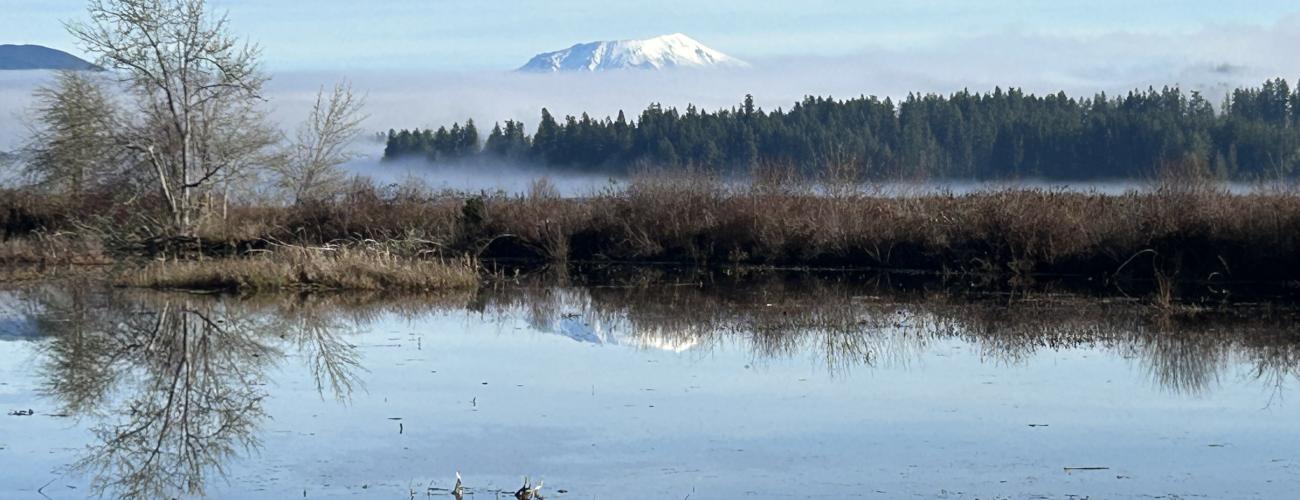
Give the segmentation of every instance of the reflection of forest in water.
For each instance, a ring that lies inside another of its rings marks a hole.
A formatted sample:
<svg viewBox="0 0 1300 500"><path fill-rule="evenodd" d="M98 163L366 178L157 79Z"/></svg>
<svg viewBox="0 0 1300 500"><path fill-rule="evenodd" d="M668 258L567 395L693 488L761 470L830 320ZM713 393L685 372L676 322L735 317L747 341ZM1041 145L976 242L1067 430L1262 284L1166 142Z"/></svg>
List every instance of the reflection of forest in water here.
<svg viewBox="0 0 1300 500"><path fill-rule="evenodd" d="M483 289L473 296L387 298L373 295L290 296L243 298L101 290L93 286L41 287L21 291L27 322L39 339L43 391L63 405L62 412L89 422L95 437L73 469L94 478L95 493L131 497L157 497L202 493L208 480L223 475L223 464L259 446L258 431L268 417L263 409L268 373L283 363L304 363L322 397L346 402L353 390L361 388L366 369L350 338L388 314L417 321L426 314L468 311L487 320L521 315L537 330L563 334L580 341L684 352L705 352L726 345L749 351L757 364L772 358L814 356L836 377L856 368L905 365L923 357L933 343L954 340L971 344L991 363L1017 364L1044 350L1091 347L1136 360L1159 386L1178 394L1210 392L1229 368L1245 366L1253 379L1276 392L1300 372L1300 340L1291 310L1251 310L1249 314L1208 311L1169 317L1136 305L1074 298L1024 299L1000 303L972 302L916 293L897 295L831 281L774 279L721 285L603 287L508 285Z"/></svg>
<svg viewBox="0 0 1300 500"><path fill-rule="evenodd" d="M927 347L940 339L968 342L989 362L1019 364L1045 349L1095 348L1138 361L1158 386L1173 393L1192 394L1210 391L1229 366L1245 364L1257 380L1277 389L1289 378L1300 374L1300 328L1295 310L1269 306L1239 306L1228 309L1191 309L1170 315L1135 302L1054 295L973 301L939 293L893 293L872 287L835 281L773 279L716 286L515 287L479 294L479 310L523 313L535 329L566 334L582 340L673 350L705 350L727 341L751 352L756 361L804 355L817 356L832 374L859 366L878 367L905 365L924 356Z"/></svg>

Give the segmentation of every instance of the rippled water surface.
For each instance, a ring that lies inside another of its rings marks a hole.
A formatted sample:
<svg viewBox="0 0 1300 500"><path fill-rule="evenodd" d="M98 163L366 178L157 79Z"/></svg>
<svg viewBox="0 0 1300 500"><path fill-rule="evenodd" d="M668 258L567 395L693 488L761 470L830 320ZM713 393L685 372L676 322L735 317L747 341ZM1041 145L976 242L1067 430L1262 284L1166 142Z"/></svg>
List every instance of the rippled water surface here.
<svg viewBox="0 0 1300 500"><path fill-rule="evenodd" d="M234 298L105 290L92 285L38 286L6 292L0 302L0 411L0 456L0 498L207 496L229 498L447 498L457 470L475 498L510 497L527 475L547 498L920 497L1285 498L1300 490L1300 409L1295 396L1300 344L1293 316L1277 310L1161 316L1131 304L1078 299L963 301L916 294L882 297L867 288L840 283L764 280L752 283L594 287L563 285L505 285L462 296L399 298L355 295Z"/></svg>

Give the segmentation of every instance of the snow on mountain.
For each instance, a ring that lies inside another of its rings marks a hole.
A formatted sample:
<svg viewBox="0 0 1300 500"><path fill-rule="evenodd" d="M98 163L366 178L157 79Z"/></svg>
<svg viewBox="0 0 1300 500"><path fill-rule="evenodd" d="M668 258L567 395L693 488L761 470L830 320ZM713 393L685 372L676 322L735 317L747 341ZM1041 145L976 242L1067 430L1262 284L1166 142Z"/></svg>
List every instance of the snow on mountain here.
<svg viewBox="0 0 1300 500"><path fill-rule="evenodd" d="M602 41L577 44L567 49L539 54L518 70L526 72L600 71L631 68L646 69L689 68L727 68L748 67L747 63L710 48L680 32L646 39L613 41Z"/></svg>

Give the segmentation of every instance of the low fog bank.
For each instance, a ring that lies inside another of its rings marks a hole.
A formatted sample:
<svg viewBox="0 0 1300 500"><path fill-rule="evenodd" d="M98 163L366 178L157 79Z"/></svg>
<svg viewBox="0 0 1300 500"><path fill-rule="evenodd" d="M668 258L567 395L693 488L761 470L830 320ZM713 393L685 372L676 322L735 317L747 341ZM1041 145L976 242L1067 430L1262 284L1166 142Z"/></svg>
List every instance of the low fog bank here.
<svg viewBox="0 0 1300 500"><path fill-rule="evenodd" d="M454 191L464 193L503 193L511 195L528 194L534 182L544 179L563 197L580 197L592 195L610 189L618 189L626 185L628 179L607 175L552 171L529 165L483 162L452 164L442 163L436 164L420 159L381 161L375 157L357 158L342 166L349 175L367 178L379 185L399 185L415 180L422 185L437 191Z"/></svg>
<svg viewBox="0 0 1300 500"><path fill-rule="evenodd" d="M587 112L596 117L612 116L623 109L632 119L651 102L682 108L689 104L708 110L735 106L749 93L763 109L786 108L807 94L847 98L865 94L904 99L909 92L948 93L965 89L980 92L1015 86L1038 94L1061 91L1074 96L1089 96L1102 91L1112 95L1150 86L1177 85L1202 92L1216 106L1231 88L1260 85L1267 78L1300 76L1300 61L1284 48L1300 45L1300 16L1290 16L1270 25L1212 25L1182 34L1102 33L1091 36L1066 36L1016 31L972 37L954 37L931 45L903 48L865 48L853 55L825 57L746 58L755 64L752 69L705 71L625 71L590 74L530 74L510 72L351 71L275 72L266 92L274 118L288 129L305 116L319 88L346 79L368 100L365 128L371 134L393 128L432 128L473 117L485 135L494 122L511 119L524 122L532 133L543 106L558 116ZM31 91L49 79L50 72L0 71L0 150L14 149L27 131L19 116L31 105Z"/></svg>
<svg viewBox="0 0 1300 500"><path fill-rule="evenodd" d="M0 71L0 152L16 150L28 135L28 111L32 102L32 94L37 88L50 82L55 74L50 71L10 71ZM0 178L4 174L0 172Z"/></svg>
<svg viewBox="0 0 1300 500"><path fill-rule="evenodd" d="M468 194L486 193L491 194L528 195L535 182L543 180L563 197L573 198L623 190L640 175L650 179L690 174L673 171L626 175L576 172L521 163L474 161L459 163L433 163L421 158L382 161L382 145L371 141L358 148L366 153L342 166L348 175L365 178L381 186L401 185L413 181L435 191L452 191ZM1034 179L984 180L923 179L864 182L855 188L857 192L869 195L901 197L941 194L961 195L974 193L1029 189L1036 190L1121 195L1134 192L1147 192L1160 187L1156 180L1066 181ZM1243 182L1217 182L1210 185L1231 193L1242 194L1267 191L1280 191L1294 192L1297 187L1289 183L1281 184ZM752 178L742 175L719 180L731 189L744 190L751 186ZM825 194L828 188L813 181L804 184L808 192Z"/></svg>

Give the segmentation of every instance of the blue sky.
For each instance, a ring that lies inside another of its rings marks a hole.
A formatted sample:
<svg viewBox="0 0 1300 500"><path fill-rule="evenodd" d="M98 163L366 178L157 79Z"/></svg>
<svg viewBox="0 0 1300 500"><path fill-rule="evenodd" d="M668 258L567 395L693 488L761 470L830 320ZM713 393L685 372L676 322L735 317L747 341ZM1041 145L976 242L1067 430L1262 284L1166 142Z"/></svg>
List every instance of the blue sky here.
<svg viewBox="0 0 1300 500"><path fill-rule="evenodd" d="M1264 0L1242 2L1097 0L1088 1L970 0L852 1L802 0L797 2L758 0L620 2L561 0L505 2L499 1L399 0L364 2L349 0L280 1L254 0L210 0L216 9L228 11L236 32L262 44L267 65L276 70L390 68L449 70L509 69L520 65L537 52L559 49L581 41L642 37L683 31L717 49L742 58L758 59L807 54L837 56L875 49L902 49L958 43L961 38L1003 34L1097 37L1108 34L1187 34L1223 26L1265 28L1300 10L1294 1ZM81 17L85 2L78 0L5 0L0 20L0 43L38 43L78 53L59 21Z"/></svg>

